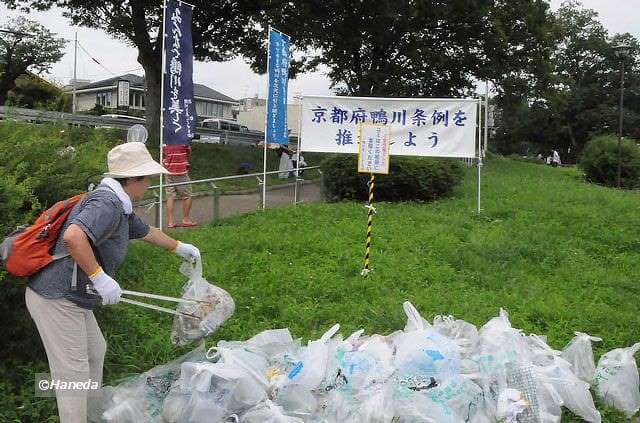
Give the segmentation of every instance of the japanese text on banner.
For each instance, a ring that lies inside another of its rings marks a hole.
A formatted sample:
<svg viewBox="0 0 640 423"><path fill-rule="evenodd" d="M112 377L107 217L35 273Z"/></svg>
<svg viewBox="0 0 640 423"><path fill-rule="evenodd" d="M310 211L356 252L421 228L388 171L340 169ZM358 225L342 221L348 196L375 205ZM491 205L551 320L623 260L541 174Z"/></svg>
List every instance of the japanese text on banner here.
<svg viewBox="0 0 640 423"><path fill-rule="evenodd" d="M168 145L187 144L194 138L196 119L192 73L193 73L193 49L191 27L193 10L191 6L174 0L168 0L164 23L165 35L165 63L163 85L164 108L163 113L163 142Z"/></svg>
<svg viewBox="0 0 640 423"><path fill-rule="evenodd" d="M341 97L311 97L303 98L301 148L305 151L344 153L358 153L357 140L357 127L361 124L384 125L390 129L390 154L395 155L450 157L476 157L477 112L478 102L474 99L397 99Z"/></svg>

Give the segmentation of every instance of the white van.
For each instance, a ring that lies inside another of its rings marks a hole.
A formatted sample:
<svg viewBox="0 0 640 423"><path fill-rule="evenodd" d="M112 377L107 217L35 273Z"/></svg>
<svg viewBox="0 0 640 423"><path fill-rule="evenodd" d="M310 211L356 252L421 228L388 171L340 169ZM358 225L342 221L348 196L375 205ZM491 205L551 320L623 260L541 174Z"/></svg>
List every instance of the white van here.
<svg viewBox="0 0 640 423"><path fill-rule="evenodd" d="M239 132L248 132L248 128L234 121L224 119L212 118L207 118L202 123L202 127L210 129L223 130Z"/></svg>

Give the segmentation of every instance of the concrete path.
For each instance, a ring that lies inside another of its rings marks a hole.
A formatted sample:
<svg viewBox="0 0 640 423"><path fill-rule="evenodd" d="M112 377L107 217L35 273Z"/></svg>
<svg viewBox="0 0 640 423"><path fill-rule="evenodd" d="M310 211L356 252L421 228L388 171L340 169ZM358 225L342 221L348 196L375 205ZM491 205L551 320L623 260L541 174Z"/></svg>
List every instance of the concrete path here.
<svg viewBox="0 0 640 423"><path fill-rule="evenodd" d="M260 196L257 190L248 190L238 193L221 195L219 201L220 218L249 213L257 210L259 206ZM273 208L292 205L294 200L294 183L280 186L268 187L266 204L268 208ZM214 197L210 194L205 195L197 195L193 197L192 218L200 223L206 223L214 220ZM322 201L320 185L319 181L305 181L298 185L298 202L318 202ZM135 206L135 213L150 225L157 226L157 206L151 204ZM182 205L181 201L176 201L176 221L182 221ZM163 210L164 216L164 229L167 229L166 206Z"/></svg>

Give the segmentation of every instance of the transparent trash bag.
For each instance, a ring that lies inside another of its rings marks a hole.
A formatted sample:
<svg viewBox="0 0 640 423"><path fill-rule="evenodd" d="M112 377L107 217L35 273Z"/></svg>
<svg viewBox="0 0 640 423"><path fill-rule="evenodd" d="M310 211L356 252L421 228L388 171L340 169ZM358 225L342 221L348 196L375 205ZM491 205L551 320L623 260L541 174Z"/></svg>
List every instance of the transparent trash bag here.
<svg viewBox="0 0 640 423"><path fill-rule="evenodd" d="M394 360L394 366L397 370L399 377L403 378L408 385L413 383L424 384L436 384L443 380L459 374L461 361L459 346L453 341L440 334L430 326L424 326L425 322L411 303L405 302L403 306L408 318L407 326L416 329L411 331L407 331L397 336L394 341L396 345L396 352Z"/></svg>
<svg viewBox="0 0 640 423"><path fill-rule="evenodd" d="M162 411L163 403L171 388L180 377L180 366L187 361L201 361L205 359L205 351L203 343L194 350L166 364L155 367L144 373L130 378L114 387L107 387L103 389L106 400L102 406L105 410L102 414L102 418L109 423L133 423L141 422L145 423L159 421Z"/></svg>
<svg viewBox="0 0 640 423"><path fill-rule="evenodd" d="M239 423L304 423L304 420L296 417L289 416L285 414L283 408L268 400L263 403L259 404L242 415L240 416Z"/></svg>
<svg viewBox="0 0 640 423"><path fill-rule="evenodd" d="M640 349L640 343L637 343L630 347L615 349L603 355L600 359L596 368L593 384L597 394L606 404L615 408L623 412L629 417L633 416L640 408L640 387L638 369L634 356Z"/></svg>
<svg viewBox="0 0 640 423"><path fill-rule="evenodd" d="M266 392L263 387L259 386L252 377L242 368L224 363L216 363L202 362L192 363L188 362L182 364L182 370L179 381L180 387L183 391L194 391L215 393L217 405L229 414L240 413L249 409L266 399Z"/></svg>
<svg viewBox="0 0 640 423"><path fill-rule="evenodd" d="M476 326L463 320L457 319L452 316L445 316L439 315L434 318L433 324L433 328L441 334L454 341L459 345L462 357L469 357L474 351L478 338L478 331Z"/></svg>
<svg viewBox="0 0 640 423"><path fill-rule="evenodd" d="M589 384L579 379L572 371L570 363L560 357L556 357L552 365L535 368L536 375L540 381L551 386L554 392L558 394L564 406L587 422L597 423L601 423L601 416L595 406L590 390Z"/></svg>
<svg viewBox="0 0 640 423"><path fill-rule="evenodd" d="M234 312L235 304L230 294L223 289L209 283L202 277L202 264L199 259L195 264L184 262L179 271L190 279L183 288L182 298L199 301L199 303L180 303L176 310L183 315L175 315L171 336L172 343L179 346L183 346L206 337L218 329Z"/></svg>
<svg viewBox="0 0 640 423"><path fill-rule="evenodd" d="M332 350L329 345L332 337L338 332L340 325L336 324L331 328L318 340L310 341L307 346L302 348L299 355L299 360L288 373L286 379L285 383L294 383L305 387L310 390L316 389L323 381L327 372L327 368Z"/></svg>
<svg viewBox="0 0 640 423"><path fill-rule="evenodd" d="M575 375L582 380L590 384L592 381L596 370L592 347L592 342L598 342L603 340L598 337L594 337L584 333L579 332L575 332L575 336L563 350L560 356L571 364Z"/></svg>

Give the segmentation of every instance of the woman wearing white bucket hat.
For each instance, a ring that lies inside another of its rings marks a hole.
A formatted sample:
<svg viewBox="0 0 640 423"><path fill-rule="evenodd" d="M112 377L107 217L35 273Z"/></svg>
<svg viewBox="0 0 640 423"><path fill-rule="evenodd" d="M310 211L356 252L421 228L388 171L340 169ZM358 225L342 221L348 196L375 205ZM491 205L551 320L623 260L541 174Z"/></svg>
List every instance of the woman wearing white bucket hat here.
<svg viewBox="0 0 640 423"><path fill-rule="evenodd" d="M80 382L91 389L71 390L55 389L61 423L87 421L87 400L98 391L94 389L101 384L106 343L92 311L98 304L118 304L122 291L113 277L126 256L129 239L140 239L171 251L188 260L199 259L200 253L196 247L174 240L156 228L150 227L133 213L132 201L140 200L151 183L151 176L167 172L165 168L153 160L143 143L132 142L117 146L108 153L108 171L98 187L86 195L73 209L63 227L53 253L68 256L55 261L30 278L25 294L27 307L37 327L47 353L52 379L64 382Z"/></svg>

